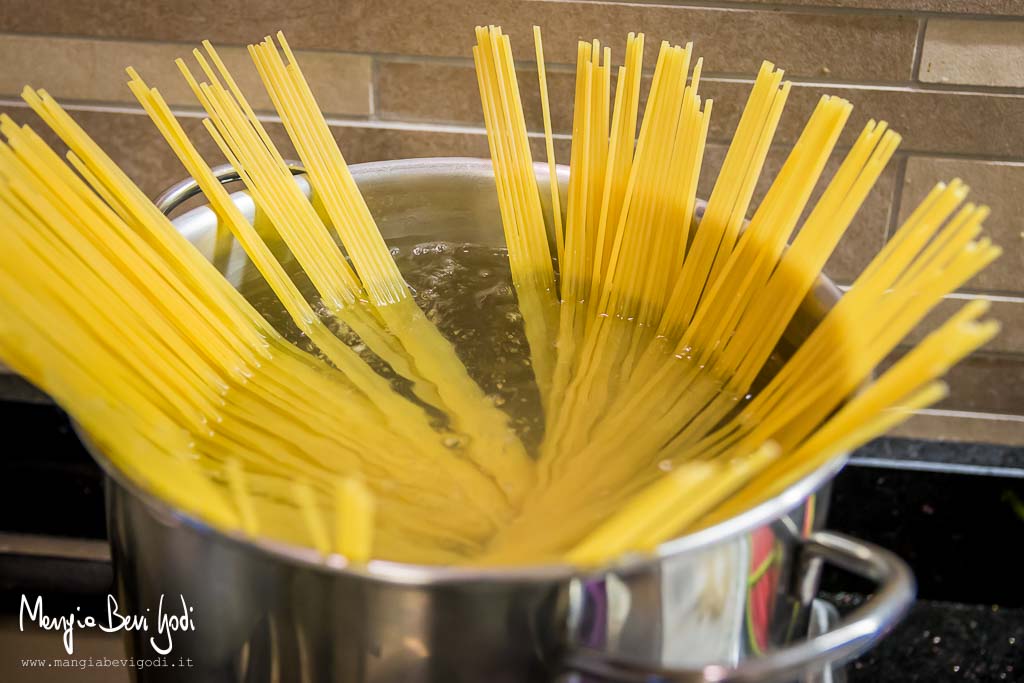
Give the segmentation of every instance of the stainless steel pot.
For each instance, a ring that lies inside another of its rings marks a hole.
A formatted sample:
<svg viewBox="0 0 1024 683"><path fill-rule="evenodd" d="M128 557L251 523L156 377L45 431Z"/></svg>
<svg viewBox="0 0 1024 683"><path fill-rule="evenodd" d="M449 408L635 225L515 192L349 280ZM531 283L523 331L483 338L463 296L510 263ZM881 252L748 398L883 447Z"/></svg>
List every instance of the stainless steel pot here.
<svg viewBox="0 0 1024 683"><path fill-rule="evenodd" d="M144 492L93 448L93 455L108 473L107 512L122 613L138 614L184 599L193 609L194 631L175 634L171 663L188 656L193 666L140 669L136 674L139 681L334 681L543 681L563 673L635 681L793 681L866 650L899 620L913 599L914 582L906 565L888 551L822 529L830 482L846 461L835 460L769 502L718 525L664 544L653 557L626 557L598 571L584 573L564 565L501 570L415 566L379 561L353 567L336 557L326 562L309 550L219 532ZM421 159L356 165L351 169L384 235L503 244L491 163L473 159ZM827 632L802 640L823 561L877 582L875 597ZM258 273L209 208L203 206L175 218L175 224L249 297L266 290ZM790 343L798 344L839 294L824 280L808 298L786 336ZM197 192L188 181L169 189L157 202L168 214ZM130 633L130 652L137 657L153 656L148 633ZM256 211L249 196L240 191L231 196L251 219ZM538 178L546 184L547 170L538 166ZM219 170L226 183L232 174Z"/></svg>

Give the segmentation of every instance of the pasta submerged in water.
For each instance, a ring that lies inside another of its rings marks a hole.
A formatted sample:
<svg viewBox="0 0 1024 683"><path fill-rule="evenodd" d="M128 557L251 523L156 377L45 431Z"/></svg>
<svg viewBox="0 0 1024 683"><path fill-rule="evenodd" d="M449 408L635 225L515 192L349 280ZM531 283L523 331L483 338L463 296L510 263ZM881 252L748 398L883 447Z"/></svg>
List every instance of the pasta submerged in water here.
<svg viewBox="0 0 1024 683"><path fill-rule="evenodd" d="M874 437L946 394L940 375L998 331L981 300L967 305L874 381L869 374L938 303L1000 254L981 232L987 209L968 203L960 180L936 186L836 305L781 365L773 354L836 245L900 142L884 122L869 121L815 201L811 200L852 108L845 100L824 95L749 222L752 199L790 89L780 70L766 62L758 74L703 214L696 197L713 102L699 96L702 62L686 47L662 43L644 110L640 108L644 36L629 34L623 65L613 69L610 49L595 42L578 44L569 180L563 216L558 190L538 185L510 41L497 27L479 27L473 53L514 287L543 414L544 436L535 454L525 448L505 412L484 393L443 333L419 309L360 192L283 34L248 48L323 210L318 212L297 186L279 150L212 46L194 51L197 73L179 59L179 68L206 112L205 129L246 185L267 224L257 228L241 213L157 90L129 68L130 89L318 355L294 346L211 266L46 91L25 88L23 98L71 150L63 161L28 127L0 118L0 205L7 249L0 251L0 358L56 398L125 473L172 504L226 530L295 543L360 564L374 558L435 564L600 563L728 518L770 498L840 454ZM541 36L534 33L548 169L556 167ZM286 244L316 292L310 302L267 240ZM410 388L401 392L366 356L382 362ZM331 330L339 325L368 350L361 354Z"/></svg>

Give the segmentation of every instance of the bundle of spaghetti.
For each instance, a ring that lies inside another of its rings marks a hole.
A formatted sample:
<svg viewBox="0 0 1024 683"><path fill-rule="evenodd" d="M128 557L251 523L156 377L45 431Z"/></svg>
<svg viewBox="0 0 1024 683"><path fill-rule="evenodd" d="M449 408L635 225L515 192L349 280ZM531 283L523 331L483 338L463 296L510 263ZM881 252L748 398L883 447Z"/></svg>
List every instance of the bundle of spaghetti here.
<svg viewBox="0 0 1024 683"><path fill-rule="evenodd" d="M447 477L425 458L400 456L423 451L414 440L391 434L382 415L327 366L271 335L260 341L261 364L239 368L231 362L236 349L218 343L218 336L229 337L221 317L204 327L195 309L204 304L217 311L209 296L192 301L184 285L174 286L175 270L35 135L6 118L0 125L9 143L0 148L4 184L0 188L11 248L3 254L5 271L18 277L4 286L7 327L22 323L21 343L3 351L7 361L66 404L75 415L92 415L87 396L99 397L122 412L122 430L96 429L96 433L115 459L132 452L138 434L161 435L178 429L183 438L162 440L177 458L156 459L148 465L126 460L125 469L133 473L148 466L143 481L160 480L153 488L163 493L180 486L175 502L187 493L194 499L183 507L230 527L238 521L223 514L223 503L194 481L199 474L224 479L227 461L241 461L253 472L285 483L303 475L320 482L338 473L367 474L389 501L380 511L378 550L396 557L451 559L456 556L437 548L460 548L467 554L494 528L483 518L466 514L466 501ZM280 527L285 540L303 542L302 526ZM126 197L131 191L111 180L104 186L90 173L95 185ZM244 311L244 300L231 288L232 304ZM273 330L265 321L250 326ZM423 538L422 547L406 540Z"/></svg>
<svg viewBox="0 0 1024 683"><path fill-rule="evenodd" d="M633 550L652 550L658 545L695 522L748 482L777 458L780 450L777 444L770 441L753 453L720 466L712 463L690 463L670 473L631 498L623 508L605 522L598 526L567 554L568 559L581 564L593 564L602 560L609 551L617 555ZM687 500L685 505L677 504L680 499Z"/></svg>
<svg viewBox="0 0 1024 683"><path fill-rule="evenodd" d="M562 402L553 402L554 410L548 411L548 430L543 447L541 488L534 494L544 496L547 481L567 482L558 466L565 460L576 460L573 453L587 444L586 433L629 372L629 366L644 340L632 337L638 315L649 329L658 322L658 290L663 290L673 264L673 255L687 240L677 229L680 218L689 224L695 202L696 182L711 109L707 104L702 112L697 91L702 63L695 65L690 85L686 86L692 49L662 45L634 159L631 133L623 136L623 121L630 121L635 131L637 98L629 96L639 82L642 39L631 39L612 118L617 128L609 133L606 124L593 135L614 139L612 154L595 165L588 162L591 121L592 103L592 70L578 64L572 164L570 174L565 257L562 267L563 313L558 350L559 369L574 376ZM615 188L622 193L613 231L606 229L614 184L611 178L588 187L587 179L622 166L621 158L628 159L629 177ZM593 51L588 43L579 43L580 60L587 60ZM591 320L588 310L615 312ZM576 338L586 341L579 354L573 352ZM579 264L578 274L567 278L565 270ZM590 280L595 270L606 274L602 281ZM679 181L685 190L681 195L670 181ZM608 259L604 257L604 243L609 243ZM639 187L641 196L634 198L633 189ZM629 113L622 109L629 97ZM560 386L556 375L556 396ZM591 299L600 302L597 310Z"/></svg>
<svg viewBox="0 0 1024 683"><path fill-rule="evenodd" d="M675 322L686 317L680 310L689 308L702 286L691 287L687 284L694 274L710 272L712 262L727 246L726 241L736 222L741 220L749 203L750 189L757 176L773 134L775 125L787 92L787 84L778 85L781 74L767 65L762 69L725 160L722 171L694 237L692 246L685 254L671 297L658 313L664 311L660 321L652 321L666 340L676 341L672 332ZM740 183L725 181L740 175L733 167L737 162L747 172ZM820 122L822 112L820 107L811 118L808 129ZM653 374L650 367L640 367L636 374L641 378ZM657 352L655 356L663 360L665 355ZM796 147L789 163L793 163Z"/></svg>
<svg viewBox="0 0 1024 683"><path fill-rule="evenodd" d="M598 255L604 257L603 241L599 250L600 230L598 226L603 187L611 191L611 185L602 181L604 169L598 162L603 158L614 158L608 145L609 125L607 114L609 97L610 51L605 47L604 64L600 65L599 43L592 43L578 42L577 83L573 122L573 133L563 253L560 263L560 310L555 373L553 379L551 406L547 413L546 430L549 435L555 424L555 417L564 410L567 390L581 354L580 346L586 326L591 277ZM628 55L625 71L638 82L642 50L633 49ZM541 466L541 477L545 480L550 477L549 460Z"/></svg>
<svg viewBox="0 0 1024 683"><path fill-rule="evenodd" d="M630 34L612 102L611 51L597 42L579 42L566 216L562 217L541 38L534 32L553 214L545 217L509 40L498 27L477 28L474 57L512 274L548 429L535 467L501 411L474 381L448 341L417 307L286 40L267 38L249 51L286 132L308 172L314 200L303 194L270 136L212 46L193 52L207 80L201 84L180 59L178 65L209 117L203 124L251 193L267 231L244 217L159 94L129 68L131 90L300 330L327 360L294 346L219 274L47 93L26 88L24 98L70 148L67 165L32 131L0 116L0 214L7 233L0 259L0 357L63 404L127 475L167 501L225 530L299 544L358 563L374 558L433 563L567 561L590 566L726 519L773 497L828 462L946 396L942 374L998 331L983 301L970 302L873 381L871 371L894 353L931 309L1000 254L981 230L989 210L966 202L967 187L957 180L933 189L832 309L790 350L792 328L836 245L900 142L884 122L868 122L813 206L809 206L852 107L844 99L822 96L760 204L746 220L790 87L770 62L761 67L701 219L696 195L713 104L698 95L703 64L687 46L661 45L642 119L639 114L643 37ZM329 311L318 315L275 252L278 239L291 252ZM449 429L469 435L468 444L449 449L450 430L434 425L435 409L450 417ZM410 398L374 368L377 358L414 387ZM333 320L369 349L366 358L331 331Z"/></svg>
<svg viewBox="0 0 1024 683"><path fill-rule="evenodd" d="M987 211L968 205L922 250L922 241L930 238L955 206L958 189L956 184L945 196L955 201L923 215L925 225L912 221L893 240L910 248L895 251L896 257L883 253L869 271L889 275L870 277L854 286L861 293L842 300L798 351L791 361L733 422L695 444L671 444L659 453L669 469L696 457L706 461L729 461L767 439L780 442L786 455L753 480L742 494L726 501L704 523L718 522L773 496L838 454L857 446L906 418L911 411L944 398L944 387L933 380L955 362L991 338L999 328L996 322L976 323L988 306L984 301L973 302L866 389L829 418L870 372L945 294L954 289L999 254L986 240L971 244ZM835 353L857 335L848 328L852 319L867 336L856 341L857 353ZM600 510L614 510L616 498L596 507ZM628 499L635 487L624 487L622 497ZM847 309L864 306L858 314ZM907 231L917 234L906 239ZM591 518L601 519L598 511Z"/></svg>
<svg viewBox="0 0 1024 683"><path fill-rule="evenodd" d="M554 371L553 349L558 327L558 308L553 266L532 156L530 149L509 40L496 28L479 28L473 52L492 161L495 169L499 203L513 280L540 395L545 405L549 403ZM561 228L560 202L553 147L548 137L549 175L556 247L560 252L565 248ZM539 78L545 83L542 42L538 30L535 34ZM550 131L550 117L546 112L545 125ZM542 102L548 102L545 87Z"/></svg>
<svg viewBox="0 0 1024 683"><path fill-rule="evenodd" d="M987 210L967 204L947 222L967 193L958 181L936 189L777 373L770 374L770 358L832 252L900 142L884 122L869 121L789 244L850 113L848 101L823 96L749 223L744 222L790 87L769 62L759 72L703 216L690 238L695 187L708 125L697 94L700 61L688 85L680 49L662 45L635 151L627 138L630 157L625 179L601 175L603 188L626 187L607 260L587 248L587 190L593 174L591 134L610 141L604 167L612 174L616 131L593 130L594 50L580 42L564 249L558 261L564 299L557 360L573 375L561 400L551 403L540 462L541 478L519 517L489 544L484 562L513 562L522 557L560 557L587 564L627 550L648 550L676 534L734 515L776 494L837 455L868 440L945 395L945 386L936 380L953 363L988 340L999 328L995 322L977 322L986 305L972 303L872 384L869 375L944 296L957 288L1000 253L987 239L975 240ZM563 339L572 340L572 359L563 357ZM570 284L580 271L590 273L585 283ZM615 108L628 93L620 85Z"/></svg>
<svg viewBox="0 0 1024 683"><path fill-rule="evenodd" d="M885 131L885 126L869 123L807 220L793 244L776 267L770 277L754 280L747 294L752 297L733 333L720 335L725 349L715 354L711 370L716 376L728 378L729 384L722 394L728 397L745 395L750 388L756 373L761 369L799 304L810 288L825 261L899 141L898 135ZM749 234L753 235L757 224L752 222ZM707 411L707 415L717 415L717 411ZM733 408L731 399L724 405ZM682 350L686 351L688 345L684 341Z"/></svg>
<svg viewBox="0 0 1024 683"><path fill-rule="evenodd" d="M659 447L683 425L691 432L714 426L721 419L717 407L733 408L735 394L722 390L724 381L732 376L731 368L712 361L721 340L730 341L734 328L745 316L749 301L762 290L771 273L786 273L785 266L779 269L783 249L821 173L850 110L849 102L823 96L782 168L723 267L719 276L705 286L707 291L671 356L658 349L646 355L644 364L636 374L633 391L627 392L633 405L654 403L665 408L664 412L648 413L649 427L643 436L643 447L631 446L638 458L652 458ZM620 404L593 437L599 441L633 419L630 406ZM716 230L716 224L701 222L694 244L707 232ZM695 269L712 271L712 259L707 257L707 262ZM691 356L691 363L679 363L675 355ZM700 254L688 254L687 259L698 258ZM613 441L606 444L609 449L617 446Z"/></svg>
<svg viewBox="0 0 1024 683"><path fill-rule="evenodd" d="M253 127L245 117L250 108L247 102L233 100L200 52L196 51L197 59L213 83L200 85L181 61L178 66L212 117L204 122L217 144L247 182L255 200L268 217L313 283L325 304L339 315L349 327L362 332L368 345L376 339L366 332L374 327L360 318L357 301L360 285L350 266L321 225L316 212L293 182L289 171L258 120ZM352 349L318 327L315 340L321 349L371 401L382 406L395 422L426 422L426 418L416 406L397 399L384 379L372 371ZM380 357L387 354L387 342L372 348ZM211 52L215 65L221 61ZM244 156L245 167L236 156ZM245 243L254 248L255 239ZM225 78L231 87L235 81Z"/></svg>
<svg viewBox="0 0 1024 683"><path fill-rule="evenodd" d="M236 361L235 373L241 372L239 362L255 363L265 342L263 336L273 333L259 314L240 297L211 264L183 240L166 218L113 162L60 107L45 91L25 87L21 96L48 126L60 135L71 151L68 161L89 183L92 188L125 223L138 233L134 240L142 239L152 245L154 254L167 260L166 267L151 258L152 265L181 292L186 292L209 328L217 320L222 320L230 334L222 337L223 342L241 356ZM174 278L167 270L174 268Z"/></svg>
<svg viewBox="0 0 1024 683"><path fill-rule="evenodd" d="M625 66L620 68L615 108L609 121L611 54L607 47L602 51L599 43L578 43L577 82L566 229L563 235L561 215L553 215L557 250L559 254L561 310L558 323L557 356L547 413L549 433L555 425L554 416L561 414L568 386L581 356L579 345L588 322L587 309L592 307L591 288L597 289L593 275L606 269L614 232L606 227L616 221L625 194L625 182L614 182L610 169L622 170L631 164L639 91L643 40L629 36ZM517 179L502 158L503 121L510 120L491 111L493 102L520 102L513 80L491 75L495 63L507 65L505 71L513 74L508 40L497 27L477 28L478 44L474 52L504 222L508 231L509 220L530 210L500 188L517 182L532 187L536 178L529 162L519 166ZM550 177L554 177L553 149L540 30L534 30ZM543 224L537 221L516 227L519 232L528 232L536 243L545 243ZM520 147L527 153L525 125L519 110L511 113ZM534 262L515 255L523 249L509 239L510 262ZM482 58L499 38L503 49L498 57ZM558 212L557 187L551 183L553 211ZM541 470L541 477L549 476L547 468ZM545 263L530 267L547 267L547 253Z"/></svg>
<svg viewBox="0 0 1024 683"><path fill-rule="evenodd" d="M957 181L935 193L911 215L894 237L891 246L880 254L768 385L728 424L698 442L691 451L709 458L724 449L727 444L749 431L748 441L772 433L784 436L783 445L789 445L805 435L840 404L944 296L953 291L999 255L1000 250L985 239L975 241L988 210L967 203L948 221L967 190ZM949 362L932 365L937 374L959 359L957 344L940 347L922 344L914 353L930 349L948 356ZM968 306L961 313L983 313L977 306ZM846 345L852 347L857 353L834 353ZM995 323L981 328L987 334L995 334ZM948 330L960 331L956 325Z"/></svg>
<svg viewBox="0 0 1024 683"><path fill-rule="evenodd" d="M34 319L38 299L34 289L15 275L16 271L5 267L0 274L0 284L7 295L0 306L0 353L10 367L40 387L44 387L62 405L75 406L76 419L92 434L118 467L143 486L182 509L197 514L219 526L232 529L238 524L233 511L187 457L189 441L187 432L167 417L143 395L112 382L110 377L97 377L92 368L74 361L69 336L52 334ZM6 196L0 206L6 225L17 225L17 219ZM12 239L5 254L23 254ZM130 411L121 408L119 403L127 398L133 400ZM164 475L174 472L173 480Z"/></svg>
<svg viewBox="0 0 1024 683"><path fill-rule="evenodd" d="M687 202L687 195L678 193L672 168L693 155L692 145L702 126L701 120L710 110L701 111L695 90L699 83L701 63L695 65L690 86L686 85L692 47L680 48L663 44L643 119L624 200L603 281L593 284L600 314L586 329L580 359L549 437L552 449L568 455L585 445L593 425L601 419L610 400L619 393L619 387L629 376L637 353L652 337L662 305L655 291L665 291L681 241L677 222L681 206ZM692 136L676 135L685 131Z"/></svg>
<svg viewBox="0 0 1024 683"><path fill-rule="evenodd" d="M451 346L415 304L362 199L291 52L283 42L289 62L286 66L269 37L261 46L250 50L294 145L310 172L310 179L359 274L353 273L314 208L295 184L279 152L211 46L206 46L220 77L197 50L195 54L210 82L198 83L182 61L178 65L211 118L205 121L206 127L317 288L323 298L343 306L366 286L374 313L412 358L411 379L423 378L434 386L444 412L451 417L452 428L470 436L466 452L476 466L495 479L501 492L513 503L522 498L532 479L532 464L502 411L495 407L466 371ZM360 389L391 413L396 425L429 428L426 414L394 395L384 379L363 363L359 368ZM474 490L481 504L494 499L485 487ZM330 274L345 270L348 289L344 291L340 279ZM356 373L356 367L345 365L346 374Z"/></svg>
<svg viewBox="0 0 1024 683"><path fill-rule="evenodd" d="M136 72L132 71L129 85L166 140L198 183L223 223L227 225L246 250L299 329L310 337L331 360L341 367L357 364L360 372L364 372L362 359L352 357L354 352L331 332L313 310L255 229L245 218L186 135L164 100L156 90L148 88ZM494 487L477 469L460 459L451 457L450 451L441 447L435 434L425 432L421 423L419 427L424 438L418 450L422 455L423 464L437 465L457 482L459 489L473 499L473 505L494 515L500 514L500 507L494 508L501 496L487 495ZM377 425L381 419L369 419L364 415L358 420L359 430L365 431L365 425ZM372 443L380 439L371 428L363 441ZM357 328L368 339L367 330L378 330L377 325L370 324ZM418 420L404 427L415 431ZM349 312L357 309L357 304L344 309ZM370 342L369 347L379 349L381 345ZM402 374L403 369L399 366L395 371ZM384 411L384 417L395 418ZM398 364L391 358L393 368ZM395 452L384 448L386 454Z"/></svg>

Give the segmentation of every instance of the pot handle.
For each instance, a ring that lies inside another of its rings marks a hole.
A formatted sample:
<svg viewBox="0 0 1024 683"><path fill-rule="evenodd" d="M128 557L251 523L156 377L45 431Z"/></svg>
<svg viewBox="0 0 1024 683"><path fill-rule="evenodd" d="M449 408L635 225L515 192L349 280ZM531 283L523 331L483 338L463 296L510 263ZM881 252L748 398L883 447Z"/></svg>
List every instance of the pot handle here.
<svg viewBox="0 0 1024 683"><path fill-rule="evenodd" d="M169 215L186 201L202 192L196 180L190 176L172 186L159 195L153 204L165 215ZM222 164L211 169L216 179L223 185L238 181L240 177L235 168L230 164ZM285 163L294 176L306 173L305 169L299 162L286 160Z"/></svg>
<svg viewBox="0 0 1024 683"><path fill-rule="evenodd" d="M895 554L874 545L839 533L822 531L812 534L802 541L802 552L875 582L880 588L868 602L850 613L831 630L810 639L793 644L736 665L709 665L699 669L676 669L653 666L640 660L612 656L592 649L582 648L568 656L566 667L571 670L614 681L653 683L660 681L676 683L767 683L793 680L809 671L823 668L829 664L852 658L864 652L897 624L912 604L916 590L915 581L909 567Z"/></svg>

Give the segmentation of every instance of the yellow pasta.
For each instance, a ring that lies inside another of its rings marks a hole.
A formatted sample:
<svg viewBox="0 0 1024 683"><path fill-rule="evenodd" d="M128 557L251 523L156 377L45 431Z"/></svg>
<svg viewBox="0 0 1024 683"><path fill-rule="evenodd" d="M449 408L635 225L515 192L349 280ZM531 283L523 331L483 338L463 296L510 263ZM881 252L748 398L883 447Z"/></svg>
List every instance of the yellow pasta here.
<svg viewBox="0 0 1024 683"><path fill-rule="evenodd" d="M741 514L946 395L944 372L999 331L982 300L969 303L874 380L871 373L940 301L1000 255L983 232L988 209L966 202L967 188L959 179L935 187L843 296L802 340L788 332L832 253L901 141L884 121L868 121L828 182L820 182L853 107L840 97L822 96L760 202L753 201L790 89L781 71L766 61L756 76L703 214L696 199L714 103L699 94L704 64L691 45L661 44L642 112L644 35L628 34L622 66L614 68L611 46L578 41L573 103L550 102L540 29L533 32L549 187L539 186L510 38L493 26L477 28L472 49L508 260L546 430L536 453L528 452L505 412L479 386L443 334L417 306L284 35L249 46L249 53L313 190L312 200L299 188L273 137L211 44L192 52L198 70L176 63L207 116L203 127L243 182L258 208L256 223L245 218L159 92L130 67L128 87L287 313L321 356L295 347L208 262L50 95L27 86L22 97L71 150L63 160L32 130L0 115L0 214L6 233L0 256L0 359L53 396L125 474L170 504L224 530L312 548L327 561L360 564L376 559L441 564L604 563L624 554L649 552L667 540ZM552 111L559 105L574 108L565 213L557 180ZM316 292L308 300L274 248L288 249ZM397 388L368 356L385 364L413 393Z"/></svg>
<svg viewBox="0 0 1024 683"><path fill-rule="evenodd" d="M354 479L347 479L338 483L336 493L337 502L336 507L337 520L335 526L335 550L353 562L363 563L370 559L372 553L373 529L375 518L375 505L373 496L364 484Z"/></svg>

